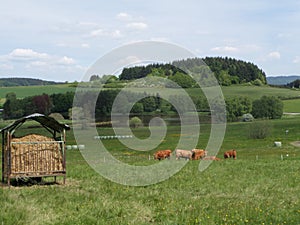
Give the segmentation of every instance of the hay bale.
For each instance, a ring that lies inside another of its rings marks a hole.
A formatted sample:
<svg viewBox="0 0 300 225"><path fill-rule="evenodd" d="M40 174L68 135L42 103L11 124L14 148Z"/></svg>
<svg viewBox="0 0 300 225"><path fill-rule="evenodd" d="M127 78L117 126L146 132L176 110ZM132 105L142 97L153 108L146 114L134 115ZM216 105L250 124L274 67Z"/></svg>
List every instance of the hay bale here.
<svg viewBox="0 0 300 225"><path fill-rule="evenodd" d="M275 141L274 144L275 147L282 147L282 143L279 141Z"/></svg>
<svg viewBox="0 0 300 225"><path fill-rule="evenodd" d="M61 150L61 145L52 138L40 135L34 134L30 134L20 138L13 138L11 141L11 173L14 174L35 175L35 176L55 173L57 171L63 171L63 158Z"/></svg>

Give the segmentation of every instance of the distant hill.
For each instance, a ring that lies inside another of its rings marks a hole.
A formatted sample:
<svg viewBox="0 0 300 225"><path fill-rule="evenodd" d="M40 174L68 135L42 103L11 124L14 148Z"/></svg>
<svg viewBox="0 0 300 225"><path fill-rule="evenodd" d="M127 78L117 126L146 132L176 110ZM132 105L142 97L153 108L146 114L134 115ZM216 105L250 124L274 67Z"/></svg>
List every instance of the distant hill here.
<svg viewBox="0 0 300 225"><path fill-rule="evenodd" d="M206 64L215 75L221 86L228 86L232 84L239 84L243 83L254 82L257 86L259 82L261 84L266 84L266 76L265 72L253 63L233 58L227 57L207 57L203 58L194 58L172 62L174 63L172 64L181 68L185 68L191 71L200 71L204 61Z"/></svg>
<svg viewBox="0 0 300 225"><path fill-rule="evenodd" d="M21 86L29 86L46 85L51 85L60 84L62 83L51 81L47 81L39 79L31 78L20 78L14 77L16 78L0 78L0 87L4 87Z"/></svg>
<svg viewBox="0 0 300 225"><path fill-rule="evenodd" d="M267 79L267 83L271 85L287 85L287 84L292 82L298 79L300 79L300 75L292 75L288 76L270 76L266 77Z"/></svg>
<svg viewBox="0 0 300 225"><path fill-rule="evenodd" d="M172 64L153 64L145 66L139 66L127 68L124 68L122 72L119 77L120 80L130 80L142 78L150 75L153 76L167 77L169 79L178 83L179 80L184 80L187 74L183 71L191 71L197 73L207 73L207 66L215 75L220 85L225 86L229 86L233 84L252 83L258 85L266 84L266 76L264 72L253 63L226 57L225 58L219 57L207 57L205 58L191 58L172 62ZM188 87L192 85L192 82L188 81L191 85L184 86ZM98 77L94 76L90 77L93 79ZM185 82L187 83L187 79Z"/></svg>

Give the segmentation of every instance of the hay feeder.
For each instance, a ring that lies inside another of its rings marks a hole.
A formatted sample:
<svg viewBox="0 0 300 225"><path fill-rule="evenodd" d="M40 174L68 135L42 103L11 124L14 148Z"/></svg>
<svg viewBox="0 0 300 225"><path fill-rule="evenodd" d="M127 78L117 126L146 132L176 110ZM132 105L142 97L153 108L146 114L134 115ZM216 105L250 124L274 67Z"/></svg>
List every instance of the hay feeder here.
<svg viewBox="0 0 300 225"><path fill-rule="evenodd" d="M35 113L17 120L13 123L0 130L2 134L2 182L10 185L11 179L43 177L47 177L51 176L55 178L55 182L57 176L63 176L63 183L65 183L66 173L66 161L65 146L66 130L70 129L69 125L62 124L50 117L48 117L42 114ZM45 136L31 133L24 136L16 138L14 132L28 120L32 120L37 122L48 131L49 131L52 137Z"/></svg>

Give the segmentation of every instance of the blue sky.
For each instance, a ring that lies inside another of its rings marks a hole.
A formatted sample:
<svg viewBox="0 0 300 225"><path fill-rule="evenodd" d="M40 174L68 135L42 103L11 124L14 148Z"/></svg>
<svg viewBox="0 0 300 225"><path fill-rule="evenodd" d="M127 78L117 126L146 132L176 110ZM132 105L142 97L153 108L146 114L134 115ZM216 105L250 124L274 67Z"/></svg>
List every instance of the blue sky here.
<svg viewBox="0 0 300 225"><path fill-rule="evenodd" d="M93 0L82 1L76 0L54 0L32 1L11 0L2 2L0 16L0 38L1 42L0 55L0 77L29 77L60 81L68 81L81 80L88 67L105 54L115 48L134 41L150 40L170 42L186 48L199 57L212 56L229 56L255 63L269 75L281 75L300 74L300 27L300 2L295 0L277 1L255 0L231 0L223 1L212 0L208 1L194 0L151 1L133 0L107 1Z"/></svg>

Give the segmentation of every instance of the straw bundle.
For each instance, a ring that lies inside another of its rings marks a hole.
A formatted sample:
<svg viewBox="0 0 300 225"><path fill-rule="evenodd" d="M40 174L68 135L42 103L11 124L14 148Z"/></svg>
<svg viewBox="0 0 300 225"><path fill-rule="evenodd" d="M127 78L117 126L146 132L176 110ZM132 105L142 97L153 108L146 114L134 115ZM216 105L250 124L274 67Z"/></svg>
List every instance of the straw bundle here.
<svg viewBox="0 0 300 225"><path fill-rule="evenodd" d="M15 138L11 139L11 174L17 174L32 175L39 176L37 175L51 174L57 172L63 171L63 158L61 150L61 145L53 139L45 136L34 134L30 134L20 138Z"/></svg>

